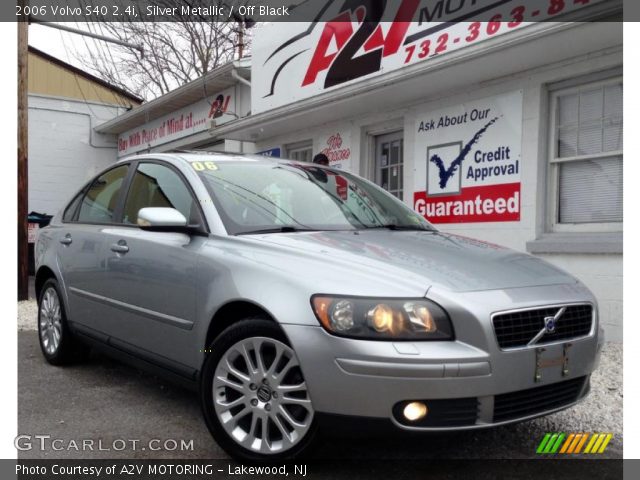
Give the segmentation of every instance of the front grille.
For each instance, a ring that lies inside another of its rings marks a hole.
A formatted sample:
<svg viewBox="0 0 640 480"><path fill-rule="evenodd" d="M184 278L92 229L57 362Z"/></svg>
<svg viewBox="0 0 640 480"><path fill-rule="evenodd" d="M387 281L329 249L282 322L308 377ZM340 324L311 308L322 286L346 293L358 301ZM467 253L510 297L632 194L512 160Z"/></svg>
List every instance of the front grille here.
<svg viewBox="0 0 640 480"><path fill-rule="evenodd" d="M498 343L501 349L526 346L545 326L544 317L554 317L562 306L520 311L494 315L493 323ZM551 333L545 333L536 344L541 344L580 337L588 334L591 330L593 319L592 306L587 304L566 306L566 310L559 318L555 324L555 331Z"/></svg>
<svg viewBox="0 0 640 480"><path fill-rule="evenodd" d="M476 422L478 414L478 399L474 397L472 398L440 399L434 400L417 400L422 402L427 406L428 412L424 418L418 421L408 421L403 414L403 408L411 401L398 402L393 409L393 414L397 421L404 425L418 427L450 427L474 425Z"/></svg>
<svg viewBox="0 0 640 480"><path fill-rule="evenodd" d="M587 377L581 377L575 379L553 384L515 392L498 395L494 397L494 414L493 421L496 422L506 421L529 416L562 407L573 403L577 401L584 385Z"/></svg>

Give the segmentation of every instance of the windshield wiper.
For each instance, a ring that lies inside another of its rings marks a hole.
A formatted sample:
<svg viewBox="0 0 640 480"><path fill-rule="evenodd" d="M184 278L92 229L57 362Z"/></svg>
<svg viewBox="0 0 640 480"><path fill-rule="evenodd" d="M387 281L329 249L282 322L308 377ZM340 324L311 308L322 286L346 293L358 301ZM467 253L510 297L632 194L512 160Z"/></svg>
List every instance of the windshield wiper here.
<svg viewBox="0 0 640 480"><path fill-rule="evenodd" d="M437 230L422 227L415 225L407 225L389 224L380 225L366 226L365 229L383 229L394 230L421 231L434 232Z"/></svg>
<svg viewBox="0 0 640 480"><path fill-rule="evenodd" d="M268 228L240 232L236 235L256 234L277 233L309 232L318 230L307 228L300 228L292 226L282 226L278 227Z"/></svg>

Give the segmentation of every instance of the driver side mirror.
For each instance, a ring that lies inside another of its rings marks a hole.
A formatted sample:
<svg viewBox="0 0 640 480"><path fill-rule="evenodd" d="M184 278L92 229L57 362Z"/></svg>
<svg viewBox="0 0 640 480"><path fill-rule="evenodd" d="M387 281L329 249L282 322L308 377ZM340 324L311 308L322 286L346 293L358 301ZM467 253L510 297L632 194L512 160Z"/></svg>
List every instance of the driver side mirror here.
<svg viewBox="0 0 640 480"><path fill-rule="evenodd" d="M139 210L138 215L137 224L141 229L152 231L179 232L189 234L200 232L200 226L189 226L184 215L174 208L160 207L147 207Z"/></svg>

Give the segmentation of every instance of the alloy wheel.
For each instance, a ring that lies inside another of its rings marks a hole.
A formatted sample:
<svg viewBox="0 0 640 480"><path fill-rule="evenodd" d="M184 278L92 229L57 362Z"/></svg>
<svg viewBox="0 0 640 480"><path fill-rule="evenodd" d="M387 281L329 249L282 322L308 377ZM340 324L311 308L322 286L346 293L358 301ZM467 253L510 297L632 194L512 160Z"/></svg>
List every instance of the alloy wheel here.
<svg viewBox="0 0 640 480"><path fill-rule="evenodd" d="M270 337L253 337L239 341L227 350L221 358L216 368L213 380L213 401L216 414L224 430L240 445L254 452L262 454L274 454L287 451L299 443L311 428L314 413L306 385L295 352L287 345Z"/></svg>
<svg viewBox="0 0 640 480"><path fill-rule="evenodd" d="M57 292L53 287L49 287L44 293L42 297L39 313L40 339L44 348L49 355L53 355L57 351L60 344L62 333L62 312L59 298Z"/></svg>

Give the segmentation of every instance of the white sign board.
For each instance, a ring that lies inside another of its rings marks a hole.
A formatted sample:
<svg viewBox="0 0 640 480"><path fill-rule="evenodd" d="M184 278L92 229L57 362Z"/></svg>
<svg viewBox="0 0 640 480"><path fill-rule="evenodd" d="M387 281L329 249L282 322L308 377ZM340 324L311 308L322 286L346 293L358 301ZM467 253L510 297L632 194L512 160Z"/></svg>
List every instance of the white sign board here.
<svg viewBox="0 0 640 480"><path fill-rule="evenodd" d="M351 132L349 126L346 125L321 133L317 139L318 144L314 150L314 154L318 152L325 154L329 161L329 166L340 169L351 170L352 153L351 140Z"/></svg>
<svg viewBox="0 0 640 480"><path fill-rule="evenodd" d="M370 0L357 0L334 2L326 0L309 4L320 10L326 7L322 16L333 20L314 23L304 22L288 22L285 29L281 23L266 24L257 29L252 46L252 110L254 114L272 109L323 93L327 91L420 62L424 62L523 28L535 21L547 20L604 0L498 0L403 0L386 2L381 19L415 19L415 21L375 21ZM472 21L481 15L490 21Z"/></svg>
<svg viewBox="0 0 640 480"><path fill-rule="evenodd" d="M458 223L520 221L520 187L522 127L522 90L434 111L419 113L415 127L415 162L414 209L433 223Z"/></svg>
<svg viewBox="0 0 640 480"><path fill-rule="evenodd" d="M119 135L118 144L118 155L122 156L145 150L149 148L176 140L211 128L213 120L217 126L234 119L235 117L226 112L235 113L235 97L233 87L219 93L203 99L182 109L149 122Z"/></svg>
<svg viewBox="0 0 640 480"><path fill-rule="evenodd" d="M28 243L35 243L37 235L37 233L39 229L39 223L29 222L28 225Z"/></svg>

